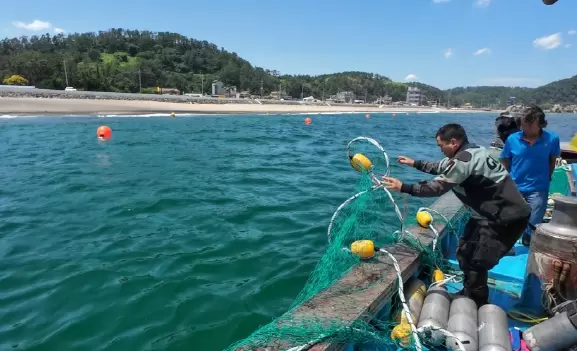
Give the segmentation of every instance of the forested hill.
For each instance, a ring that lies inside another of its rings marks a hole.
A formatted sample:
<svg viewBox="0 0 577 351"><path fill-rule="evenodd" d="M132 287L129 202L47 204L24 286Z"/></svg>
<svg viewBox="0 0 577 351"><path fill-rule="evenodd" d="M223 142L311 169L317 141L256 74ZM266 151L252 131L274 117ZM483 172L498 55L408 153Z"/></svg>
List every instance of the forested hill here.
<svg viewBox="0 0 577 351"><path fill-rule="evenodd" d="M128 92L138 92L141 87L149 92L156 86L178 89L183 92L191 93L210 92L212 81L218 79L230 86L236 86L238 91L248 91L252 94L266 96L272 92L281 89L283 94L296 98L311 96L318 98L326 98L340 91L353 91L358 98L373 101L378 97L389 95L396 101L405 99L408 84L394 82L382 75L362 72L347 72L315 76L302 75L292 76L254 66L237 55L206 41L191 39L176 33L143 31L122 29L113 29L96 33L46 35L8 39L0 41L0 79L17 74L27 79L29 83L39 88L62 89L66 86L64 67L68 73L69 85L85 90ZM451 89L449 94L434 87L419 83L409 83L424 90L427 100L440 100L445 102L449 96L452 103L457 105L464 102L470 102L477 106L491 104L500 99L503 105L508 96L515 96L519 99L534 99L538 102L548 101L558 103L577 101L576 76L568 80L556 82L536 89L492 87L459 88Z"/></svg>
<svg viewBox="0 0 577 351"><path fill-rule="evenodd" d="M497 86L459 87L451 89L446 91L447 95L455 105L461 104L465 102L469 102L476 106L487 106L493 104L503 105L509 97L515 97L518 102L531 103L535 103L545 106L555 104L573 104L577 103L577 75L570 78L560 80L535 88L529 88L517 87L513 88Z"/></svg>
<svg viewBox="0 0 577 351"><path fill-rule="evenodd" d="M188 38L176 33L113 29L105 32L49 36L45 35L1 40L0 49L0 77L18 74L29 80L30 84L41 88L62 89L66 86L64 68L66 64L70 85L85 90L128 92L139 92L140 83L143 88L162 87L176 88L185 92L209 92L213 80L218 79L227 85L236 86L238 91L249 91L253 94L265 96L282 88L283 94L297 98L311 96L318 98L327 97L341 91L352 91L359 97L370 101L387 93L395 100L404 100L407 84L392 82L388 77L362 72L347 72L313 77L305 75L295 76L281 75L277 72L253 66L247 61L211 43ZM430 99L440 99L444 96L441 90L420 84L426 90Z"/></svg>

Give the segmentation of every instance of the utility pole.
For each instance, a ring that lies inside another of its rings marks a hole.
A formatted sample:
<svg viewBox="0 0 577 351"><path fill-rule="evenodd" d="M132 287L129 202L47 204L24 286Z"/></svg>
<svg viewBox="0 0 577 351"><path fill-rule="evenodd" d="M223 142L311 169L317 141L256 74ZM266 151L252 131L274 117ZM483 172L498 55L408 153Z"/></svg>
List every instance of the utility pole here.
<svg viewBox="0 0 577 351"><path fill-rule="evenodd" d="M263 79L261 79L261 82L260 93L262 99L264 93L263 92Z"/></svg>
<svg viewBox="0 0 577 351"><path fill-rule="evenodd" d="M64 70L66 83L66 87L70 86L69 85L68 77L67 72L66 64L66 60L63 60Z"/></svg>
<svg viewBox="0 0 577 351"><path fill-rule="evenodd" d="M139 74L139 93L142 93L142 83L141 74L141 70L140 67L138 72Z"/></svg>
<svg viewBox="0 0 577 351"><path fill-rule="evenodd" d="M304 97L304 84L301 83L301 101Z"/></svg>
<svg viewBox="0 0 577 351"><path fill-rule="evenodd" d="M203 73L201 73L201 94L204 95L204 80Z"/></svg>

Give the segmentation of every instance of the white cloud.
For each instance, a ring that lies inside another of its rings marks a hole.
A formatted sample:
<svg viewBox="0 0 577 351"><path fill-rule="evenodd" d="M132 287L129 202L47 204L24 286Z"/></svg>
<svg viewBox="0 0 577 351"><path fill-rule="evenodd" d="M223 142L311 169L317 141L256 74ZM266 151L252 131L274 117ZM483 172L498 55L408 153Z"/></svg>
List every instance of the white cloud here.
<svg viewBox="0 0 577 351"><path fill-rule="evenodd" d="M573 29L570 30L566 33L569 35L573 35L577 34L577 30Z"/></svg>
<svg viewBox="0 0 577 351"><path fill-rule="evenodd" d="M12 24L16 27L22 29L24 29L30 31L40 31L52 28L52 24L48 22L38 20L34 20L33 22L27 23L20 21L14 21Z"/></svg>
<svg viewBox="0 0 577 351"><path fill-rule="evenodd" d="M53 32L57 34L66 32L61 28L53 27L53 25L49 22L39 20L35 20L29 23L20 21L16 21L12 22L13 26L17 28L22 29L29 31L36 32L44 31L52 29Z"/></svg>
<svg viewBox="0 0 577 351"><path fill-rule="evenodd" d="M561 44L561 34L560 32L549 35L541 37L534 40L533 43L534 47L540 49L546 50L550 50L559 47Z"/></svg>
<svg viewBox="0 0 577 351"><path fill-rule="evenodd" d="M492 1L493 0L475 0L474 5L474 6L479 7L481 8L490 6Z"/></svg>
<svg viewBox="0 0 577 351"><path fill-rule="evenodd" d="M437 3L437 4L439 3L443 3L451 1L449 0L432 0L433 3Z"/></svg>
<svg viewBox="0 0 577 351"><path fill-rule="evenodd" d="M491 77L489 78L485 78L480 80L480 85L499 86L509 86L513 87L515 86L536 87L541 85L544 83L540 79L529 77Z"/></svg>
<svg viewBox="0 0 577 351"><path fill-rule="evenodd" d="M566 48L570 48L572 44L565 44L564 47Z"/></svg>
<svg viewBox="0 0 577 351"><path fill-rule="evenodd" d="M452 48L448 48L444 53L445 58L448 58L452 56L453 54L453 50Z"/></svg>
<svg viewBox="0 0 577 351"><path fill-rule="evenodd" d="M413 81L417 79L417 76L414 74L410 74L405 77L405 81Z"/></svg>
<svg viewBox="0 0 577 351"><path fill-rule="evenodd" d="M480 55L485 54L489 55L491 52L492 51L488 48L482 48L477 50L472 54L476 56Z"/></svg>

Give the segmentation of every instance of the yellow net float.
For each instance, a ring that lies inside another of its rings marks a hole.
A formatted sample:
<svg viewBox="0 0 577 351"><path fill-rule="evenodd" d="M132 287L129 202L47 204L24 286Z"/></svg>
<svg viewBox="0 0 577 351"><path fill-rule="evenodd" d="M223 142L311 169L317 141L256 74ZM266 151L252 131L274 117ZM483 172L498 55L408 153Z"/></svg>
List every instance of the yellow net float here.
<svg viewBox="0 0 577 351"><path fill-rule="evenodd" d="M352 144L359 141L365 141L370 143L376 147L382 154L385 162L385 171L384 176L389 176L389 168L390 166L388 156L385 151L383 147L374 139L367 137L361 137L363 136L352 139L348 144L346 150L352 168L359 172L366 172L373 173L374 164L368 157L361 153L351 154L351 148Z"/></svg>
<svg viewBox="0 0 577 351"><path fill-rule="evenodd" d="M410 346L409 345L412 332L411 327L408 323L401 323L394 327L392 331L391 332L391 339L395 341L400 345L404 347Z"/></svg>
<svg viewBox="0 0 577 351"><path fill-rule="evenodd" d="M417 222L420 226L424 228L428 228L431 224L433 219L431 214L427 211L421 210L422 211L417 212L416 217Z"/></svg>
<svg viewBox="0 0 577 351"><path fill-rule="evenodd" d="M351 159L350 157L350 163L353 168L354 169L359 172L368 172L372 171L373 166L371 161L364 155L360 153L356 153Z"/></svg>
<svg viewBox="0 0 577 351"><path fill-rule="evenodd" d="M437 269L436 268L433 272L433 274L432 278L433 282L439 282L445 280L445 276L443 272L441 270Z"/></svg>
<svg viewBox="0 0 577 351"><path fill-rule="evenodd" d="M357 240L351 244L350 251L357 256L362 259L369 259L374 257L376 249L373 241L369 240Z"/></svg>

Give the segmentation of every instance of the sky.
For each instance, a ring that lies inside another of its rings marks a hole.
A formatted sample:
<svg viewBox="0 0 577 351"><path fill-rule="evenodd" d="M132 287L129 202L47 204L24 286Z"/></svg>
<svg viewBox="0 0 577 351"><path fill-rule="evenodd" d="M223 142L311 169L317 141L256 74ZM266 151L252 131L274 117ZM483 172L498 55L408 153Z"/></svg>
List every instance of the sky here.
<svg viewBox="0 0 577 351"><path fill-rule="evenodd" d="M535 87L577 75L577 0L561 0L553 6L544 5L541 0L367 0L363 1L341 0L330 1L310 0L273 1L269 0L171 1L146 0L134 1L102 0L91 2L72 0L26 0L21 3L17 1L5 1L0 12L0 37L55 33L89 32L117 28L175 32L200 40L206 40L237 54L254 65L286 74L307 74L314 75L347 71L360 71L378 73L397 81L417 81L444 89L459 86L494 85Z"/></svg>

